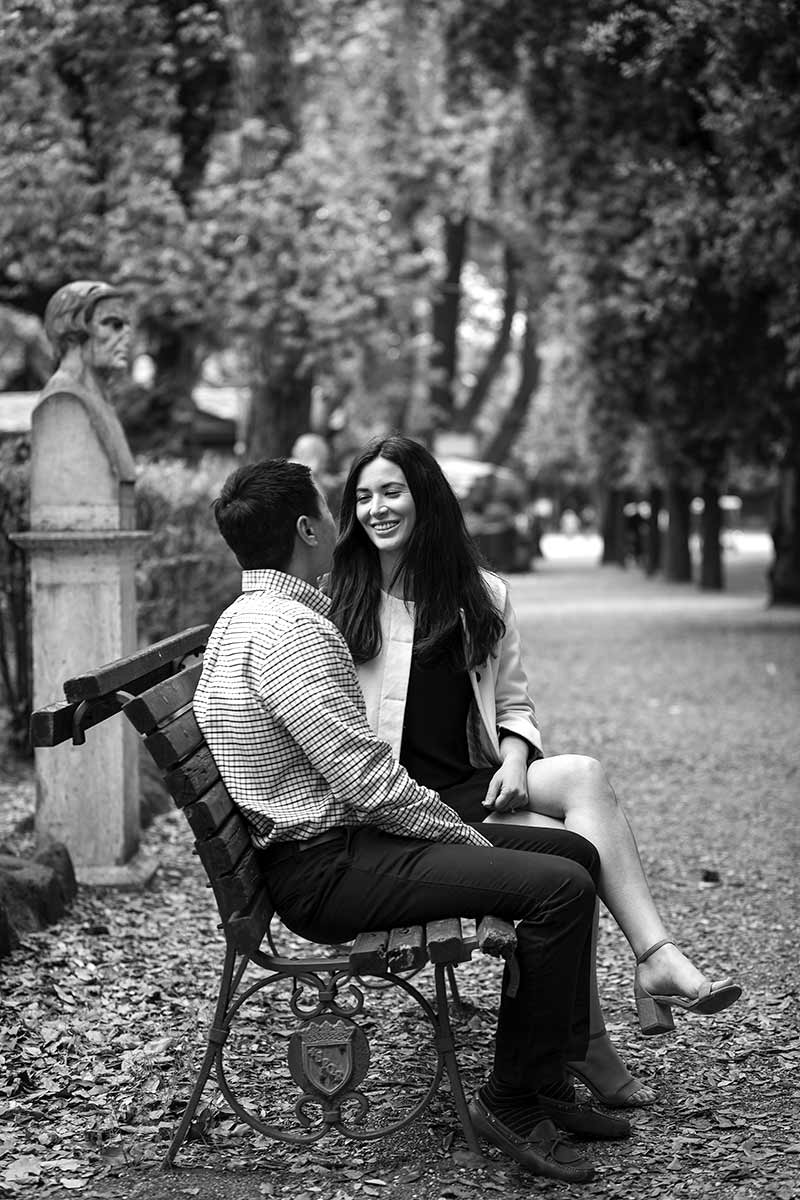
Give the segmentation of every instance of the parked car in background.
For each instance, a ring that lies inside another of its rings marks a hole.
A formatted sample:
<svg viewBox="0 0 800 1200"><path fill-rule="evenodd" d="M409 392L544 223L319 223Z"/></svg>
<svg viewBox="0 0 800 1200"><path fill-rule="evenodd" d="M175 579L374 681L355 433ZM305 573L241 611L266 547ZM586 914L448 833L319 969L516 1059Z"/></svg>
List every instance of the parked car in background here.
<svg viewBox="0 0 800 1200"><path fill-rule="evenodd" d="M437 460L460 502L467 527L491 567L502 574L531 569L535 543L533 522L528 503L528 488L524 480L517 477L510 469L483 461L453 456L438 456Z"/></svg>

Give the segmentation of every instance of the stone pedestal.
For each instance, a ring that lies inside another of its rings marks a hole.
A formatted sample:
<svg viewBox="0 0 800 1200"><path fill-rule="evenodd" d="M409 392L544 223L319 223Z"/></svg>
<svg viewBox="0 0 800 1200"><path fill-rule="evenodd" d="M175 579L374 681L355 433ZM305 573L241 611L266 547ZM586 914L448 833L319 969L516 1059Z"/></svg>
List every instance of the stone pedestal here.
<svg viewBox="0 0 800 1200"><path fill-rule="evenodd" d="M101 393L99 379L73 351L71 365L61 366L45 388L32 420L31 494L31 531L15 538L29 553L32 592L34 708L62 701L64 680L136 651L135 559L148 533L134 531L134 463L119 421ZM36 750L37 791L36 837L64 842L81 881L91 881L91 872L114 870L127 863L138 847L140 828L137 736L121 715L88 730L85 746L64 745Z"/></svg>
<svg viewBox="0 0 800 1200"><path fill-rule="evenodd" d="M15 538L28 550L32 587L34 708L63 699L63 680L133 652L136 646L135 559L148 535L144 532L114 530L92 532L34 531ZM36 835L65 842L81 879L82 868L124 864L139 846L139 783L137 734L121 716L87 730L85 746L66 745L36 749L37 796Z"/></svg>

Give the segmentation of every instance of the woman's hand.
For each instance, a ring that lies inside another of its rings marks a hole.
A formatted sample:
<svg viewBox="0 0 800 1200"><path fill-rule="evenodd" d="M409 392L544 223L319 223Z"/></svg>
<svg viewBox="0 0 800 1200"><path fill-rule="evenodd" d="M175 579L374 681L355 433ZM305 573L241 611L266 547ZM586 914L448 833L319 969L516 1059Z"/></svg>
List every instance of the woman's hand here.
<svg viewBox="0 0 800 1200"><path fill-rule="evenodd" d="M527 778L527 750L522 755L515 753L507 755L503 762L491 778L483 806L488 810L498 813L511 812L528 807Z"/></svg>

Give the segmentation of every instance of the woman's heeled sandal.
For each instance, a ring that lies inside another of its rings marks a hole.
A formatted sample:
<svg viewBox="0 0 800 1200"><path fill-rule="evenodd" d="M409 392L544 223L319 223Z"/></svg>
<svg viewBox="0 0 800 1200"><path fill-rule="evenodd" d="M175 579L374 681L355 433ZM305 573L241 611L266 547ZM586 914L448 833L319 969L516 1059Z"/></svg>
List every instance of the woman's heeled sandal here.
<svg viewBox="0 0 800 1200"><path fill-rule="evenodd" d="M674 1030L674 1022L671 1011L672 1007L703 1015L712 1015L728 1007L740 998L743 989L729 980L703 983L698 994L694 999L675 995L652 994L641 985L638 975L638 967L664 945L673 944L670 939L665 939L652 946L637 958L637 969L635 976L634 991L638 1018L643 1035L657 1035Z"/></svg>
<svg viewBox="0 0 800 1200"><path fill-rule="evenodd" d="M566 1071L582 1084L604 1106L617 1109L627 1109L651 1106L657 1097L651 1087L631 1075L620 1061L620 1065L626 1077L613 1091L603 1087L603 1070L592 1069L594 1064L590 1063L592 1042L608 1039L608 1032L604 1029L591 1035L589 1039L590 1045L588 1059L580 1062L567 1062Z"/></svg>

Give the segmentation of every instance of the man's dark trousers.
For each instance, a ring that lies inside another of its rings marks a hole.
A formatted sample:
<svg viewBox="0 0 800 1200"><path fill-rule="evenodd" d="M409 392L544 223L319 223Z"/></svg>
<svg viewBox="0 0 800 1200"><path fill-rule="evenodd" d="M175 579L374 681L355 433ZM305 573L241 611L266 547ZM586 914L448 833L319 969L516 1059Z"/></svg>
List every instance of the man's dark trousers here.
<svg viewBox="0 0 800 1200"><path fill-rule="evenodd" d="M417 924L441 918L493 915L517 924L520 985L515 998L502 995L496 1036L495 1075L503 1083L531 1090L563 1081L565 1061L585 1058L588 1041L588 995L592 923L600 859L592 843L566 830L482 823L479 830L493 845L489 847L398 838L370 827L341 829L339 838L299 851L296 842L264 853L274 907L289 928L302 936L320 943L343 942L364 931Z"/></svg>

